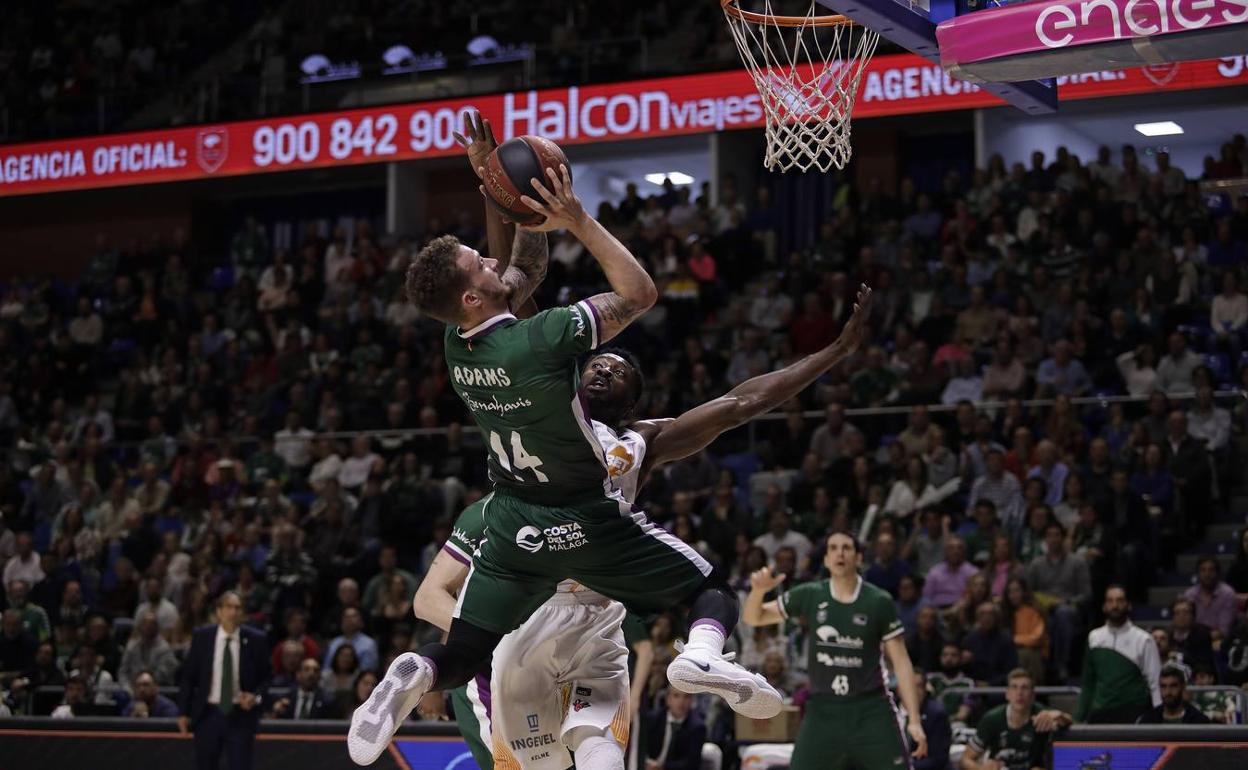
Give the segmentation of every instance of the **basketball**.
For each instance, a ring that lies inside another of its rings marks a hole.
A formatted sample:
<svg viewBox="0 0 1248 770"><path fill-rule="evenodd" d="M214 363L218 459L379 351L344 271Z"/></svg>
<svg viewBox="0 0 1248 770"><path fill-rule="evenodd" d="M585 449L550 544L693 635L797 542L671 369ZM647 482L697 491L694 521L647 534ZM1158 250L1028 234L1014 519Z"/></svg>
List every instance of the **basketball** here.
<svg viewBox="0 0 1248 770"><path fill-rule="evenodd" d="M505 218L518 224L534 224L542 220L542 216L523 203L519 197L526 195L538 201L543 200L531 183L532 178L538 178L550 187L546 169L553 169L558 173L560 165L570 166L562 150L554 143L542 137L531 135L522 135L502 143L488 156L483 181L487 200L502 212Z"/></svg>

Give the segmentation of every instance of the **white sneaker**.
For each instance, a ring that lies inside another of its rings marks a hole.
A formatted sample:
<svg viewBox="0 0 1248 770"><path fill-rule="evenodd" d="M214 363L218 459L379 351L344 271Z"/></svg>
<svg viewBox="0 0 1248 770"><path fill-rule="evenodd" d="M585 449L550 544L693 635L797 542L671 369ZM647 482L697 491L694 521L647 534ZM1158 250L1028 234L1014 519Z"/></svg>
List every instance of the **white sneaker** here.
<svg viewBox="0 0 1248 770"><path fill-rule="evenodd" d="M358 765L370 765L385 751L399 727L433 683L433 669L425 659L414 653L404 653L393 661L385 676L374 689L369 698L354 711L348 737L348 748L351 759Z"/></svg>
<svg viewBox="0 0 1248 770"><path fill-rule="evenodd" d="M721 696L735 712L754 719L767 719L779 713L782 706L782 696L760 675L751 672L732 662L733 654L716 654L706 649L690 649L677 642L679 653L666 669L669 681L676 689L693 694L708 692Z"/></svg>

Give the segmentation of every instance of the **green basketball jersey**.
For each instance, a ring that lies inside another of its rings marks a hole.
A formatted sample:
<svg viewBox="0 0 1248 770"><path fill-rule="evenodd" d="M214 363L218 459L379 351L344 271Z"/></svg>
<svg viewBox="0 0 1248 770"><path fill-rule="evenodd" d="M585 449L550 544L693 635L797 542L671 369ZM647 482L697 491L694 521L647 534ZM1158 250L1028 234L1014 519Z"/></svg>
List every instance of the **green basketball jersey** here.
<svg viewBox="0 0 1248 770"><path fill-rule="evenodd" d="M969 744L981 752L981 759L985 756L1000 760L1005 770L1030 770L1034 767L1046 766L1045 756L1050 734L1038 734L1030 718L1021 728L1013 729L1009 727L1007 715L1008 704L991 709L980 720ZM1029 714L1033 715L1039 711L1034 703Z"/></svg>
<svg viewBox="0 0 1248 770"><path fill-rule="evenodd" d="M559 503L603 493L609 486L606 462L579 395L580 380L575 358L597 347L600 334L595 312L586 301L571 306L550 309L522 321L508 313L496 316L466 332L448 326L445 333L445 356L453 388L470 410L489 450L489 475L495 485L533 503Z"/></svg>
<svg viewBox="0 0 1248 770"><path fill-rule="evenodd" d="M963 674L951 677L941 671L927 673L927 683L934 696L940 700L951 720L956 714L966 697L965 691L973 687L975 683L971 678Z"/></svg>
<svg viewBox="0 0 1248 770"><path fill-rule="evenodd" d="M809 631L807 672L810 678L812 694L832 695L844 698L883 695L885 688L881 657L882 642L902 635L904 631L891 597L887 592L858 578L858 587L850 602L842 602L833 597L830 578L800 585L782 594L777 603L784 617L804 617Z"/></svg>
<svg viewBox="0 0 1248 770"><path fill-rule="evenodd" d="M488 495L463 510L455 520L450 534L442 549L466 566L470 566L480 544L480 540L486 529L484 514L485 503L490 499Z"/></svg>

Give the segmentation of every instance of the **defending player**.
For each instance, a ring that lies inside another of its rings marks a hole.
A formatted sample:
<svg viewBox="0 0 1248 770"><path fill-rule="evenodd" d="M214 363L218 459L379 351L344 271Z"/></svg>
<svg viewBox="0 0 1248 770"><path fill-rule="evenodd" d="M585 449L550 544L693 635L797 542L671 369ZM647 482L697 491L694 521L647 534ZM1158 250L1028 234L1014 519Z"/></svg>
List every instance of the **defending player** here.
<svg viewBox="0 0 1248 770"><path fill-rule="evenodd" d="M1008 674L1006 697L1007 703L989 710L979 721L975 733L960 760L960 770L1034 770L1048 766L1050 761L1047 755L1054 732L1072 724L1071 716L1057 709L1040 710L1036 705L1033 679L1025 669L1017 668Z"/></svg>
<svg viewBox="0 0 1248 770"><path fill-rule="evenodd" d="M567 168L549 172L550 189L532 179L544 202L521 198L544 218L541 224L517 232L511 263L500 276L496 263L450 237L435 239L418 254L408 272L408 295L424 314L447 323L444 348L453 387L469 408L490 449L489 466L495 489L485 506L489 528L458 601L446 644L433 643L397 658L369 699L354 712L347 745L354 762L370 765L384 750L398 726L426 691L452 688L469 681L488 660L498 642L552 596L559 581L568 578L646 613L688 602L693 619L689 642L669 667L669 678L679 689L723 695L735 711L759 719L779 713L781 695L762 678L724 659L723 642L740 615L736 597L720 579L711 579L711 565L686 545L653 525L613 489L605 456L585 416L574 359L615 336L653 304L658 294L652 280L624 246L586 213L571 188ZM583 243L601 266L614 291L519 321L510 310L529 297L545 273L545 230L566 229Z"/></svg>
<svg viewBox="0 0 1248 770"><path fill-rule="evenodd" d="M622 606L566 580L553 598L519 628L506 636L494 653L491 685L494 767L533 770L562 770L571 762L565 746L576 751L578 768L599 768L580 746L586 735L612 735L621 749L601 752L614 763L603 767L622 767L630 709L625 647L619 625L625 615ZM606 351L590 359L581 374L594 430L611 464L610 474L623 495L632 501L652 469L705 448L718 436L789 400L861 345L869 309L870 289L862 287L852 317L835 343L785 368L747 381L723 396L673 419L634 422L631 417L644 388L640 369L629 353ZM450 623L456 593L468 574L476 541L485 531L484 500L466 509L455 523L452 536L432 564L417 593L414 605L416 615L445 629ZM479 743L471 717L464 734L471 744Z"/></svg>
<svg viewBox="0 0 1248 770"><path fill-rule="evenodd" d="M910 754L898 725L898 714L885 684L881 651L887 657L909 716L907 730L916 747L913 754L917 759L926 755L926 737L919 719L921 699L903 637L903 630L890 594L864 581L858 573L862 557L857 540L845 532L829 536L824 562L832 577L799 585L764 604L765 594L784 583L785 574L773 575L768 566L751 574L751 589L744 606L744 621L752 625L775 625L791 617L802 617L811 636L808 646L808 672L812 691L790 763L791 770L873 770L910 766Z"/></svg>

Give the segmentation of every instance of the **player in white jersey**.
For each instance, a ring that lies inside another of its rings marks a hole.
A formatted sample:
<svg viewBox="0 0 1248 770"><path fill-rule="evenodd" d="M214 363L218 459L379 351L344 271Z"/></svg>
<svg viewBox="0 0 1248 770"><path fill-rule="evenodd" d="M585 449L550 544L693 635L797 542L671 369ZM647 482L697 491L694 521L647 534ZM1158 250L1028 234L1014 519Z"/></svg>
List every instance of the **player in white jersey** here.
<svg viewBox="0 0 1248 770"><path fill-rule="evenodd" d="M519 628L506 636L494 652L490 694L495 769L563 770L571 764L568 748L575 751L580 770L623 767L623 753L631 710L626 666L627 652L620 627L625 615L623 606L565 580L557 593ZM870 288L861 288L853 316L835 343L785 368L748 380L723 396L672 419L633 421L633 412L645 387L641 371L634 358L625 351L605 351L593 356L582 371L582 384L595 433L603 448L613 485L631 502L651 471L663 464L698 452L723 433L793 398L828 369L857 350L864 336ZM434 561L413 602L417 616L447 629L456 604L455 594L470 572L471 532L487 532L484 503L467 509L457 522L456 533ZM669 666L668 675L682 690L724 693L704 684L697 650L685 650ZM688 548L668 533L658 534Z"/></svg>

